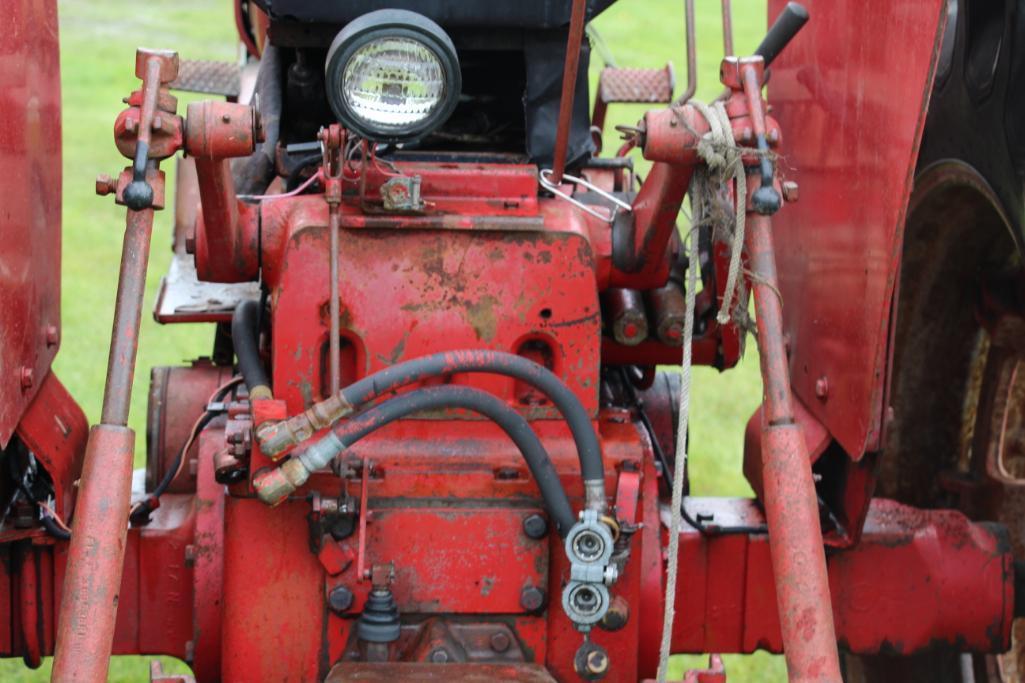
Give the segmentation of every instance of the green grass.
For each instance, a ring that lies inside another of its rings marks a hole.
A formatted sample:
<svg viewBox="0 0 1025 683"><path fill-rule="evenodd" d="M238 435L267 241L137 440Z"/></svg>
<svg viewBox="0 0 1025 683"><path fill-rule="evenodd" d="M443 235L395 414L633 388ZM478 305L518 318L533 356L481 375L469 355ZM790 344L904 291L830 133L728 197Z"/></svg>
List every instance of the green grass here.
<svg viewBox="0 0 1025 683"><path fill-rule="evenodd" d="M113 0L60 0L64 123L63 252L63 345L55 370L94 423L99 417L125 213L109 199L94 196L92 179L100 172L113 173L128 163L113 148L112 120L122 107L120 99L138 84L133 74L134 50L138 45L176 49L183 57L229 60L236 56L230 3L192 0L134 5ZM752 493L740 474L743 427L760 400L761 390L756 357L751 353L737 369L721 374L706 368L695 369L692 405L692 476L694 492L699 495L748 495ZM673 60L681 92L686 80L682 0L621 0L595 22L619 66L656 67ZM149 367L179 363L209 353L212 335L207 327L159 326L147 315L143 322L130 424L137 432L137 464L142 464ZM709 100L720 90L717 74L722 52L722 36L717 1L698 1L698 98ZM733 0L735 41L738 53L751 52L765 30L764 0ZM782 658L760 654L749 657L726 657L729 680L741 683L786 680ZM170 210L158 213L147 285L147 305L151 307L159 280L169 263L172 215ZM149 657L118 657L111 666L111 681L146 681ZM0 661L0 681L48 681L49 661L38 671L29 671L17 660ZM635 123L644 112L644 106L613 106L606 126ZM705 663L703 657L677 658L675 672ZM169 179L168 197L173 196L173 164L164 163ZM187 671L182 664L163 658L165 669ZM592 79L602 60L594 54ZM606 149L614 149L615 135L608 135Z"/></svg>

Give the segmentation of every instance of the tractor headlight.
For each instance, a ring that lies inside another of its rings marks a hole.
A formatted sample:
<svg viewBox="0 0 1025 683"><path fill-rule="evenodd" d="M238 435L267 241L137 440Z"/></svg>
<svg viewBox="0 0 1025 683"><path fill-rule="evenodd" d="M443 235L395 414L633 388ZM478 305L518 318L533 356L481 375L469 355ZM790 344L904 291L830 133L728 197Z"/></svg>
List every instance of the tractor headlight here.
<svg viewBox="0 0 1025 683"><path fill-rule="evenodd" d="M332 110L344 126L365 138L380 142L405 142L423 137L438 127L451 115L460 94L461 78L457 54L450 38L436 23L422 15L406 10L386 9L368 13L349 23L334 39L328 52L326 66L326 86Z"/></svg>

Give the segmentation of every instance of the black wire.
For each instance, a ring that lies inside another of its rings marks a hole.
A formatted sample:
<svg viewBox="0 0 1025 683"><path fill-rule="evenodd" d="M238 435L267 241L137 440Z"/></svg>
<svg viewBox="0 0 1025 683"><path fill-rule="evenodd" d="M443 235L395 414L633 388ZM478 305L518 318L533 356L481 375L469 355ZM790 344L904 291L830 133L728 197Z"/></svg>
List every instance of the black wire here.
<svg viewBox="0 0 1025 683"><path fill-rule="evenodd" d="M39 513L41 524L48 533L59 540L69 540L71 536L70 532L60 526L56 521L47 511L43 509L34 493L24 483L25 474L20 472L17 462L18 453L13 450L7 456L10 476L16 483L17 487L31 504L36 507Z"/></svg>
<svg viewBox="0 0 1025 683"><path fill-rule="evenodd" d="M643 409L643 400L637 395L636 390L628 374L626 367L618 367L619 373L630 402L638 409L638 416L652 443L655 456L663 470L662 485L663 492L671 491L668 482L673 480L673 468L655 435L655 431L647 414Z"/></svg>
<svg viewBox="0 0 1025 683"><path fill-rule="evenodd" d="M70 532L59 525L54 518L49 515L46 511L40 508L40 516L41 524L49 534L59 540L70 540L71 536Z"/></svg>
<svg viewBox="0 0 1025 683"><path fill-rule="evenodd" d="M156 509L156 504L159 499L167 490L178 471L185 454L185 448L188 443L187 439L155 488L152 493L143 500L131 518L133 522L140 523L147 519L150 514ZM212 410L206 406L195 430L196 436L219 414L224 411L218 410ZM236 385L230 384L219 391L215 394L211 403L220 402Z"/></svg>

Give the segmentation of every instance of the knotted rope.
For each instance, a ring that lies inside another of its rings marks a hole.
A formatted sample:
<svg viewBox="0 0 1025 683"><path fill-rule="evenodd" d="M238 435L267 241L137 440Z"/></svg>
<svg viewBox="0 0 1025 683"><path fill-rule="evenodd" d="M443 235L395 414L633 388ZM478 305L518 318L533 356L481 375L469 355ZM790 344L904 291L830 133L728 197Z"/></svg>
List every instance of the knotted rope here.
<svg viewBox="0 0 1025 683"><path fill-rule="evenodd" d="M682 521L683 492L687 459L692 357L692 344L698 275L700 264L698 231L705 223L713 220L710 214L712 188L736 179L736 204L730 263L722 306L716 320L721 324L728 324L732 315L730 310L740 274L745 225L746 177L741 159L742 151L736 144L724 103L717 102L711 106L693 100L689 103L708 121L711 130L698 141L697 153L707 166L707 172L696 172L691 193L694 222L686 239L688 276L685 294L685 310L679 415L676 438L676 460L673 474L667 557L667 574L663 625L657 679L659 683L665 683L673 628L678 570L680 528Z"/></svg>

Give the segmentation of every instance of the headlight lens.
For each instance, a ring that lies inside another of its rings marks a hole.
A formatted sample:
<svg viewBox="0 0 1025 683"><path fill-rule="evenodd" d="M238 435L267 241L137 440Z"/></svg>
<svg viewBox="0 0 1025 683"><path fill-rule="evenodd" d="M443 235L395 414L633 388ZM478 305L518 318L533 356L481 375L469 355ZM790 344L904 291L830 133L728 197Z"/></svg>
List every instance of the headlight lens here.
<svg viewBox="0 0 1025 683"><path fill-rule="evenodd" d="M368 139L384 142L403 142L423 137L443 123L454 109L459 94L460 80L458 60L450 39L438 25L421 15L403 10L380 10L369 13L350 23L335 39L328 53L326 72L329 99L334 113L347 128Z"/></svg>
<svg viewBox="0 0 1025 683"><path fill-rule="evenodd" d="M437 56L421 43L407 38L382 38L361 46L352 56L343 73L343 91L346 102L356 116L384 130L401 129L421 122L429 117L443 101L445 92L445 79L442 65Z"/></svg>

